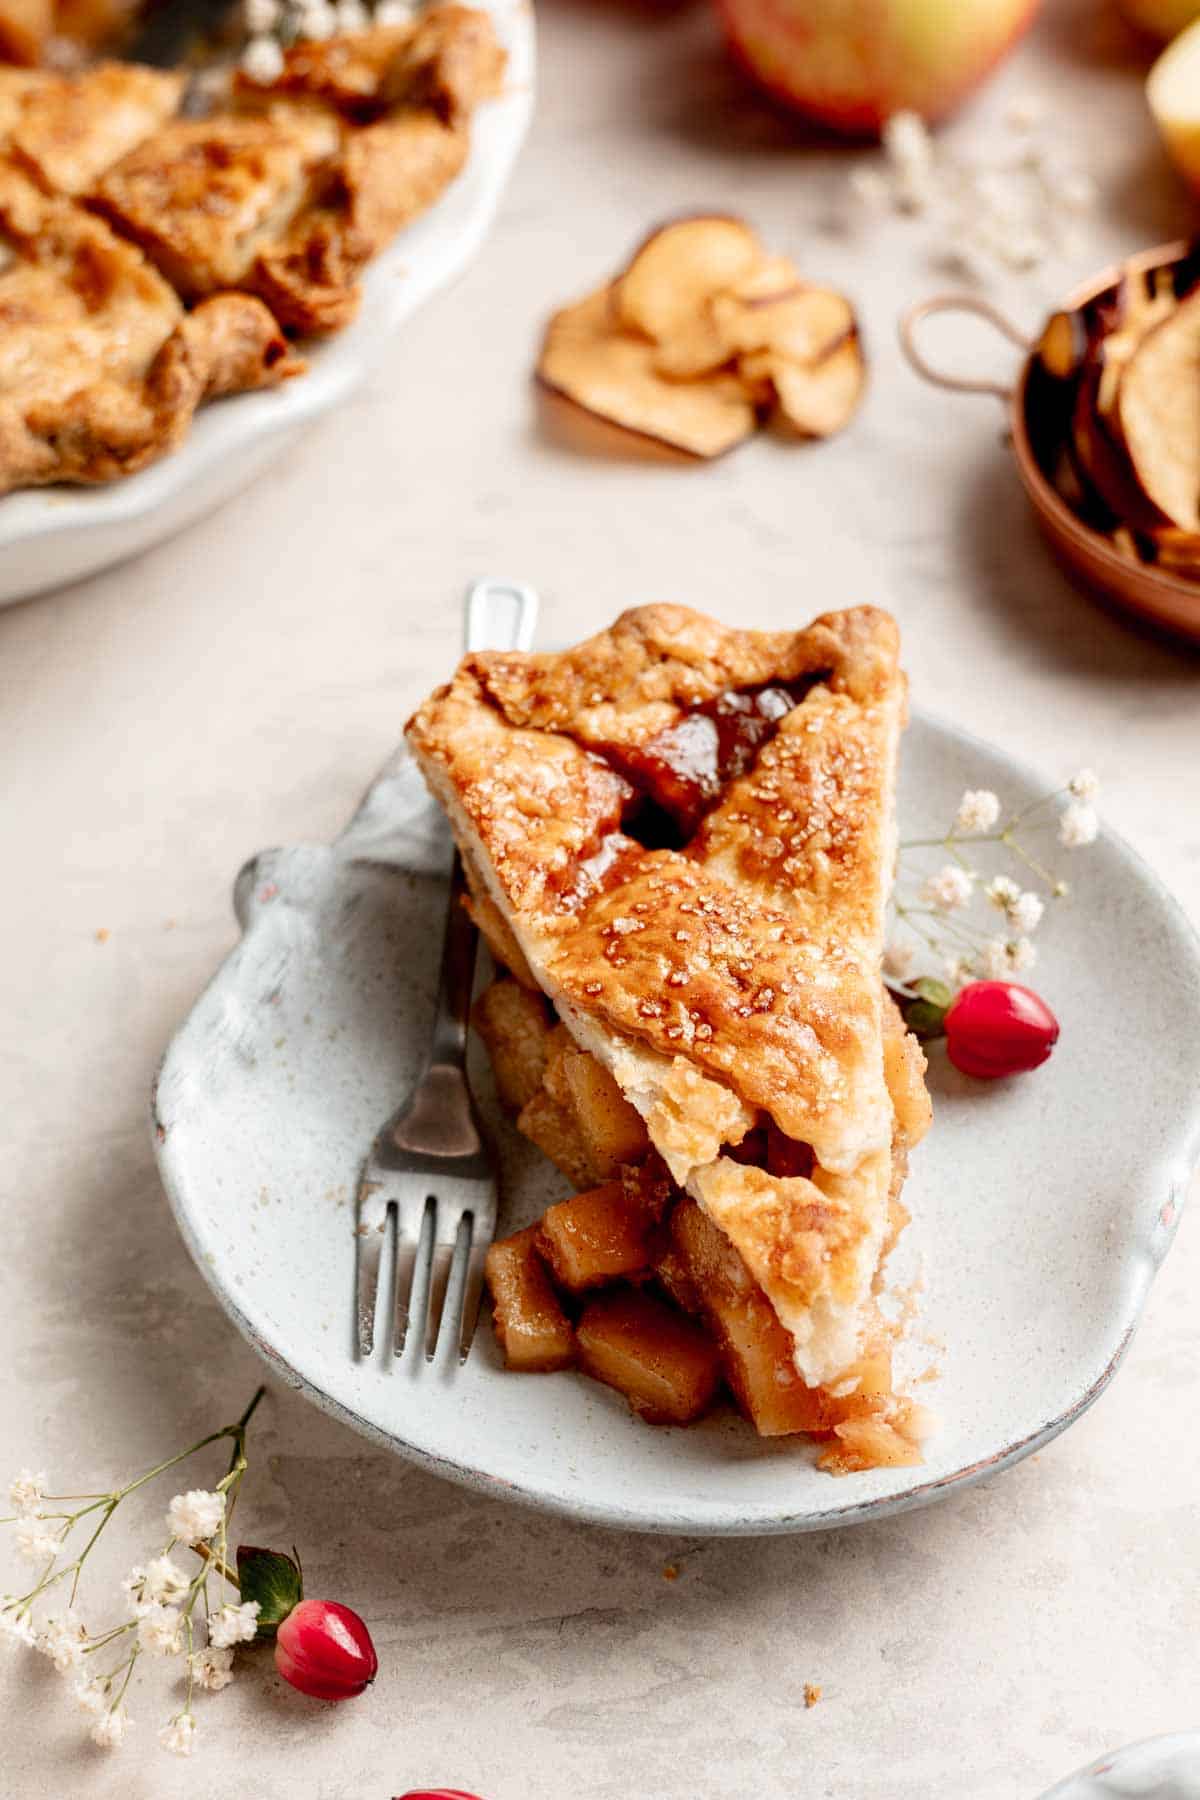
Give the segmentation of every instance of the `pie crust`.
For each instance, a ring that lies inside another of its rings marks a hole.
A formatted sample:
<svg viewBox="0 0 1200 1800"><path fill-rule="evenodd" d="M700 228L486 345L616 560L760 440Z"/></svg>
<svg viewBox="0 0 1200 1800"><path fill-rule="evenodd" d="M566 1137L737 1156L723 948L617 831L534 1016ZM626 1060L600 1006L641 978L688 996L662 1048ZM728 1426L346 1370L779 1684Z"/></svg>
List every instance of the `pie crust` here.
<svg viewBox="0 0 1200 1800"><path fill-rule="evenodd" d="M218 295L186 315L177 295L137 249L69 200L46 196L16 166L0 159L0 490L58 481L99 482L136 470L179 441L202 399L274 384L301 369L265 305L244 294Z"/></svg>
<svg viewBox="0 0 1200 1800"><path fill-rule="evenodd" d="M408 738L431 788L448 812L482 922L494 920L575 1041L610 1072L671 1174L730 1239L792 1338L796 1368L809 1386L830 1385L855 1363L876 1313L874 1295L904 1158L928 1121L919 1050L894 1047L880 975L884 914L894 858L894 771L907 698L893 619L868 606L823 616L802 632L739 632L678 606L654 605L625 613L611 629L560 655L472 654L409 722ZM762 1165L762 1133L786 1149Z"/></svg>
<svg viewBox="0 0 1200 1800"><path fill-rule="evenodd" d="M286 329L303 334L329 333L347 325L358 311L362 269L403 227L431 206L467 161L471 110L498 91L505 60L488 14L448 4L433 9L412 26L379 28L321 44L298 44L287 53L281 75L269 86L239 81L235 112L200 121L175 119L145 140L96 184L90 202L118 231L134 240L188 299L236 287L259 295Z"/></svg>

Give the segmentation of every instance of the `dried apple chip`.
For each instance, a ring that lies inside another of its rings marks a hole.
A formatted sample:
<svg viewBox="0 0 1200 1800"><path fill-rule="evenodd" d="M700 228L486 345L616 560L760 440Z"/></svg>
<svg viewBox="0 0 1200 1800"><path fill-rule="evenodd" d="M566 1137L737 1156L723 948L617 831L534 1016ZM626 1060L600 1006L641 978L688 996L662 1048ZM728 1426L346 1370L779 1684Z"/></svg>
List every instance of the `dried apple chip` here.
<svg viewBox="0 0 1200 1800"><path fill-rule="evenodd" d="M846 426L858 408L865 386L866 366L856 332L816 364L806 364L773 351L759 351L741 360L740 367L748 380L767 375L774 389L781 417L793 430L806 437L829 437Z"/></svg>
<svg viewBox="0 0 1200 1800"><path fill-rule="evenodd" d="M756 426L756 408L736 375L721 373L687 384L669 381L656 371L654 345L623 332L614 319L610 286L606 286L554 315L548 328L537 369L544 384L602 419L702 459L719 456L750 436Z"/></svg>
<svg viewBox="0 0 1200 1800"><path fill-rule="evenodd" d="M856 332L853 308L844 296L832 290L806 286L797 277L791 288L755 291L751 282L718 297L712 302L715 321L737 353L767 350L802 363L819 363Z"/></svg>
<svg viewBox="0 0 1200 1800"><path fill-rule="evenodd" d="M1192 295L1143 337L1120 377L1116 406L1121 433L1138 485L1167 521L1186 532L1200 532L1200 295Z"/></svg>
<svg viewBox="0 0 1200 1800"><path fill-rule="evenodd" d="M682 219L658 228L644 242L614 286L611 299L617 322L655 342L665 342L677 334L703 307L709 297L724 290L759 263L765 254L755 233L743 220L716 214Z"/></svg>
<svg viewBox="0 0 1200 1800"><path fill-rule="evenodd" d="M767 258L745 277L726 290L709 297L702 309L680 324L676 333L659 346L655 367L671 379L689 379L716 370L740 356L768 350L804 363L820 361L856 331L854 310L842 294L805 284L787 258Z"/></svg>
<svg viewBox="0 0 1200 1800"><path fill-rule="evenodd" d="M1167 572L1181 575L1191 579L1200 579L1200 535L1170 527L1164 527L1150 534L1156 564Z"/></svg>
<svg viewBox="0 0 1200 1800"><path fill-rule="evenodd" d="M1122 447L1115 442L1099 414L1096 398L1099 372L1093 367L1084 373L1076 393L1071 423L1071 443L1075 464L1082 477L1113 516L1137 528L1148 529L1158 522L1157 510L1141 491Z"/></svg>
<svg viewBox="0 0 1200 1800"><path fill-rule="evenodd" d="M1059 311L1050 316L1038 341L1036 352L1044 369L1057 380L1069 380L1080 370L1087 350L1087 333L1079 311Z"/></svg>

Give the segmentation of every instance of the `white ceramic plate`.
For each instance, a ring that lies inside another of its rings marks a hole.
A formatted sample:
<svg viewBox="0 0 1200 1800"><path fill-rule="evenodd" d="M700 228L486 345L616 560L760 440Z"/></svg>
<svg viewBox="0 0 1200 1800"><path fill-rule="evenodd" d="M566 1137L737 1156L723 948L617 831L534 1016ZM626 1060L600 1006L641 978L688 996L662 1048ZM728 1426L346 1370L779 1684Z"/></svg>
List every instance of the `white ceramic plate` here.
<svg viewBox="0 0 1200 1800"><path fill-rule="evenodd" d="M275 390L236 396L202 409L180 449L127 480L92 489L61 487L22 491L0 498L0 606L87 575L143 550L186 526L244 487L311 421L337 405L367 376L379 346L422 304L461 273L485 240L527 129L533 107L535 48L533 10L528 0L472 0L490 12L510 56L504 94L475 114L468 165L435 206L409 227L366 271L362 309L351 327L323 343L303 347L309 366L305 374Z"/></svg>
<svg viewBox="0 0 1200 1800"><path fill-rule="evenodd" d="M1200 1734L1189 1732L1155 1737L1104 1755L1055 1786L1042 1800L1200 1800Z"/></svg>
<svg viewBox="0 0 1200 1800"><path fill-rule="evenodd" d="M1163 1255L1200 1145L1200 949L1179 909L1131 850L1109 835L1072 862L1075 896L1045 924L1039 986L1063 1023L1053 1060L1030 1078L973 1084L933 1053L934 1130L916 1155L907 1195L917 1217L903 1251L927 1266L917 1337L910 1350L914 1371L936 1363L941 1378L921 1391L945 1421L922 1466L834 1480L815 1469L815 1447L798 1441L761 1442L732 1414L686 1430L654 1430L635 1422L616 1395L574 1374L526 1378L503 1373L486 1320L465 1370L382 1356L362 1365L352 1356L353 1198L360 1161L376 1129L414 1079L428 1028L445 890L447 835L412 765L402 753L382 775L344 836L331 847L270 851L241 872L235 898L245 935L170 1046L156 1091L155 1113L161 1174L196 1262L235 1322L286 1380L363 1433L440 1473L583 1519L668 1532L767 1533L830 1527L917 1505L1019 1460L1065 1428L1099 1395L1121 1358ZM989 787L1022 804L1050 785L952 728L918 717L905 740L901 809L905 836L943 829L963 788ZM525 1222L564 1189L561 1179L501 1121L506 1227Z"/></svg>

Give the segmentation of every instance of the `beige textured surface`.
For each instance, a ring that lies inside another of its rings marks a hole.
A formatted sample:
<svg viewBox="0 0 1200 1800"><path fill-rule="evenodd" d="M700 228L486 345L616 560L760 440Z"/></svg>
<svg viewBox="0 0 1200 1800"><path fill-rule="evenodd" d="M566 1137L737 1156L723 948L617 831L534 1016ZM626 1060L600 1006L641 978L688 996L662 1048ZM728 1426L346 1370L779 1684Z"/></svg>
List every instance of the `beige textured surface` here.
<svg viewBox="0 0 1200 1800"><path fill-rule="evenodd" d="M840 159L791 143L772 117L736 97L703 15L562 0L544 15L542 113L493 242L464 283L387 354L369 394L317 431L238 503L136 565L0 616L0 801L7 877L0 900L4 1256L0 1268L0 1441L5 1466L28 1460L75 1479L136 1466L242 1405L259 1373L187 1261L158 1190L146 1138L145 1097L159 1048L232 934L226 893L239 861L262 845L330 835L397 736L408 707L455 657L461 586L482 570L527 576L545 593L547 637L581 633L629 601L675 597L753 623L783 626L833 603L892 597L920 701L1059 770L1094 761L1107 779L1106 810L1200 916L1200 838L1195 823L1200 660L1134 636L1080 599L1046 563L1001 448L995 409L922 390L892 348L899 302L936 284L912 226L888 223L872 243L826 232ZM139 1729L118 1761L77 1746L78 1720L40 1659L0 1669L4 1800L161 1800L238 1791L276 1800L373 1800L433 1780L499 1800L844 1800L1024 1800L1102 1747L1193 1722L1200 1463L1194 1428L1200 1211L1192 1210L1123 1374L1092 1414L1038 1458L934 1510L824 1539L695 1545L609 1536L490 1505L384 1458L278 1389L264 1409L243 1524L247 1536L300 1545L313 1589L352 1603L372 1621L384 1669L372 1696L337 1711L282 1690L265 1661L203 1707L203 1761L178 1766L153 1744L167 1697L139 1697ZM773 243L862 301L876 377L861 420L835 445L792 451L762 437L712 470L588 460L541 434L524 376L544 311L603 276L651 217L702 204L746 207ZM959 130L979 142L1015 91L1054 96L1069 149L1090 131L1107 206L1061 277L1185 225L1186 207L1159 166L1136 80L1091 27L1102 0L1065 0ZM1030 321L1055 289L1054 273L1015 288ZM805 1681L825 1691L806 1712Z"/></svg>

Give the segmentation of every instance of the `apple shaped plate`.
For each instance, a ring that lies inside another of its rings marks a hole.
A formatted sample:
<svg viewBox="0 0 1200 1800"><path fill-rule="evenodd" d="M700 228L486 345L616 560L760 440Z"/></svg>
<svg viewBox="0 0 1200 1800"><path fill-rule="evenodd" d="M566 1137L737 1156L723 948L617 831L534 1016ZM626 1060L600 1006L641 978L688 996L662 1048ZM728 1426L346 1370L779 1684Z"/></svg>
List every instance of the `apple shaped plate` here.
<svg viewBox="0 0 1200 1800"><path fill-rule="evenodd" d="M375 1441L451 1479L582 1519L619 1527L704 1534L783 1533L845 1525L925 1503L1016 1462L1061 1432L1098 1397L1120 1362L1173 1231L1200 1145L1200 945L1178 906L1126 844L1107 832L1088 850L1062 851L1073 891L1042 924L1038 985L1063 1026L1055 1056L1033 1075L988 1084L963 1077L932 1047L933 1130L915 1155L905 1197L915 1215L890 1268L900 1286L924 1276L907 1355L909 1373L938 1372L917 1390L942 1420L922 1465L834 1479L816 1469L817 1446L805 1439L762 1441L730 1410L686 1430L647 1428L613 1392L572 1372L538 1377L505 1373L485 1312L468 1363L460 1368L448 1342L431 1366L411 1339L405 1355L356 1360L353 1342L355 1187L372 1135L412 1086L427 1042L446 899L449 835L408 755L397 754L334 845L266 851L240 872L234 896L243 936L170 1045L155 1088L153 1120L161 1175L186 1243L232 1320L284 1380ZM1033 802L1052 785L958 729L918 715L905 739L900 806L903 837L942 832L964 788L994 788L1014 808ZM471 1075L499 1157L502 1231L525 1224L567 1184L496 1110L481 1052Z"/></svg>
<svg viewBox="0 0 1200 1800"><path fill-rule="evenodd" d="M201 410L179 449L127 479L95 488L59 486L13 493L0 498L0 606L102 570L167 538L240 491L312 421L342 402L369 374L380 347L418 307L460 275L484 242L526 133L534 105L535 21L529 0L471 0L491 13L509 58L502 96L480 108L473 122L470 154L465 167L434 207L413 222L366 270L361 309L350 327L326 341L302 345L309 366L303 375L277 389L234 396Z"/></svg>

